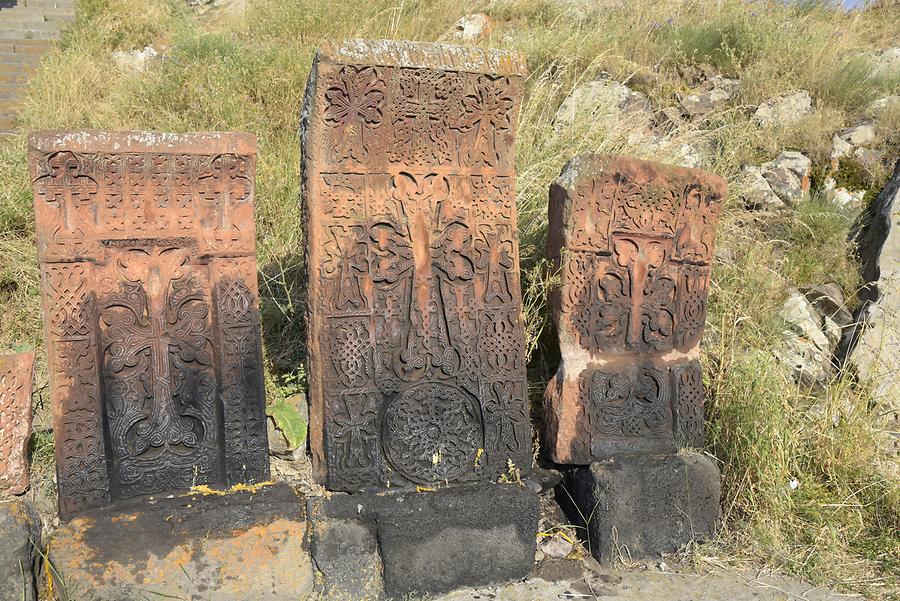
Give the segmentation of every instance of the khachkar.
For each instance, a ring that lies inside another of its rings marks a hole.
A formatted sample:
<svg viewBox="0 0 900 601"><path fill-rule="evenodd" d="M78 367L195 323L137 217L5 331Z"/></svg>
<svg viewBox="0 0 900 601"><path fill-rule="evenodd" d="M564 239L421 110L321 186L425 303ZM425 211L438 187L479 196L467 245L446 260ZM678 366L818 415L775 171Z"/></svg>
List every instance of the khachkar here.
<svg viewBox="0 0 900 601"><path fill-rule="evenodd" d="M514 139L525 71L523 56L499 51L404 42L358 40L324 45L318 53L309 80L302 118L303 167L309 308L310 435L315 476L333 491L434 491L395 495L339 495L310 502L314 555L332 595L358 598L381 583L350 581L376 574L389 594L432 593L463 585L524 577L533 563L538 497L520 487L489 483L505 474L526 475L531 465L532 439L527 400L514 186ZM329 520L352 522L367 542L377 532L378 568L368 571L341 570L338 551L325 534ZM487 548L488 531L504 531L503 541ZM435 555L440 565L415 560Z"/></svg>
<svg viewBox="0 0 900 601"><path fill-rule="evenodd" d="M65 517L123 499L210 484L264 481L269 477L256 275L254 208L255 139L250 135L81 132L42 132L29 137L29 163L33 189L53 410L60 514Z"/></svg>
<svg viewBox="0 0 900 601"><path fill-rule="evenodd" d="M0 494L17 495L24 493L29 485L29 474L27 450L31 434L32 418L32 399L34 352L23 352L0 356Z"/></svg>
<svg viewBox="0 0 900 601"><path fill-rule="evenodd" d="M570 473L568 485L575 500L585 500L584 507L601 498L607 499L595 516L600 553L613 534L602 529L611 525L634 554L664 551L684 534L670 508L677 505L696 522L690 525L698 536L714 524L718 494L718 475L713 465L699 456L674 454L679 447L703 447L704 393L698 346L703 332L717 222L727 188L725 180L705 172L627 158L586 155L570 160L550 191L548 254L559 265L562 283L554 298L553 314L560 340L561 364L545 395L544 440L551 459L560 464L594 464L591 468ZM655 491L642 499L640 511L626 518L622 512L632 512L624 500L643 495L628 486Z"/></svg>
<svg viewBox="0 0 900 601"><path fill-rule="evenodd" d="M485 481L514 469L528 471L531 454L531 430L527 407L514 186L514 138L525 73L522 57L501 52L422 44L355 41L320 49L307 91L303 134L306 238L309 281L309 342L312 452L316 475L332 490L352 491Z"/></svg>

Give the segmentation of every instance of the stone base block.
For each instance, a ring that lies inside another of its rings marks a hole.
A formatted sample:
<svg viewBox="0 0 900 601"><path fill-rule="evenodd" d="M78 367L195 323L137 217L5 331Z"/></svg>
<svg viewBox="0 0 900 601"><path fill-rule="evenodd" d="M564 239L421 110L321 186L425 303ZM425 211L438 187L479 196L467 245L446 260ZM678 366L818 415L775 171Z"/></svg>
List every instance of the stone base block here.
<svg viewBox="0 0 900 601"><path fill-rule="evenodd" d="M0 503L0 601L36 601L35 570L39 557L38 551L41 547L41 521L37 511L27 502L20 500Z"/></svg>
<svg viewBox="0 0 900 601"><path fill-rule="evenodd" d="M364 600L439 593L465 586L475 586L519 580L527 576L533 566L539 513L539 496L534 492L515 485L488 484L431 492L392 494L335 494L328 498L311 498L308 503L313 558L325 584L324 599Z"/></svg>
<svg viewBox="0 0 900 601"><path fill-rule="evenodd" d="M63 599L86 601L119 601L135 599L182 599L194 601L296 601L310 598L314 587L314 578L310 556L304 544L307 526L303 501L286 485L270 485L224 494L188 494L159 500L152 504L144 501L133 506L88 512L59 528L50 545L49 556L54 568L54 586Z"/></svg>
<svg viewBox="0 0 900 601"><path fill-rule="evenodd" d="M719 470L707 457L692 453L659 456L641 455L618 457L610 461L577 468L566 473L562 482L557 488L557 499L573 523L586 527L592 553L603 565L610 565L619 557L635 559L657 557L662 553L674 551L691 541L698 541L714 535L720 515L721 486Z"/></svg>

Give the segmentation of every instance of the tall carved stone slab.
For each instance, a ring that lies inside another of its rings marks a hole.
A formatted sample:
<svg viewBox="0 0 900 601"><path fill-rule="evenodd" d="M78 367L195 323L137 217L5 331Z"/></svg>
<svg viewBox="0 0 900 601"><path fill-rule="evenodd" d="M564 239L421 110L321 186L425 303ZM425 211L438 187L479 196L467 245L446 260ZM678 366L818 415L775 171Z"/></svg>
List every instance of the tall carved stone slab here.
<svg viewBox="0 0 900 601"><path fill-rule="evenodd" d="M255 138L240 134L175 134L88 132L42 132L29 138L29 161L33 190L53 407L60 514L65 517L121 499L210 484L263 481L269 478L255 256L254 201Z"/></svg>
<svg viewBox="0 0 900 601"><path fill-rule="evenodd" d="M27 455L27 449L32 430L32 400L34 353L27 352L0 356L0 494L18 495L26 491L30 482Z"/></svg>
<svg viewBox="0 0 900 601"><path fill-rule="evenodd" d="M312 449L315 474L332 490L359 491L491 480L513 467L525 471L530 466L531 432L527 402L514 188L514 137L525 72L522 56L470 48L385 41L352 41L325 45L317 55L307 90L302 120L305 217L309 289L309 345Z"/></svg>
<svg viewBox="0 0 900 601"><path fill-rule="evenodd" d="M639 451L674 451L677 446L702 447L704 394L698 344L703 332L716 225L728 184L722 179L704 172L627 158L584 155L571 160L550 189L548 253L559 265L562 283L554 299L553 315L558 327L562 361L545 394L545 441L553 459L560 463L585 464L617 453Z"/></svg>

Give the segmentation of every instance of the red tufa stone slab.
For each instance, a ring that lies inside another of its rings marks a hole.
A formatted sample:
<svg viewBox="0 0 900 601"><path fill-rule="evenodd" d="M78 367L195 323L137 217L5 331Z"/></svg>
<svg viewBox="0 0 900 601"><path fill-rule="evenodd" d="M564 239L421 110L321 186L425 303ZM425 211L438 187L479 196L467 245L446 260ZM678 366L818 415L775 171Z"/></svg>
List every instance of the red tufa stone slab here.
<svg viewBox="0 0 900 601"><path fill-rule="evenodd" d="M0 493L15 495L22 494L27 490L30 481L27 454L28 443L32 432L32 400L34 355L33 351L0 356Z"/></svg>
<svg viewBox="0 0 900 601"><path fill-rule="evenodd" d="M677 446L702 446L704 391L699 356L699 344L705 322L706 303L717 220L727 188L725 180L704 172L627 158L584 155L570 160L550 190L548 255L559 265L563 284L553 297L553 316L558 326L562 361L545 394L545 442L553 460L560 463L587 464L615 453L641 451L674 451Z"/></svg>
<svg viewBox="0 0 900 601"><path fill-rule="evenodd" d="M310 435L315 475L330 489L350 491L407 488L489 480L513 468L525 471L530 467L531 433L527 402L514 187L514 134L523 88L524 62L520 55L498 51L402 42L356 40L322 46L311 73L302 119L303 163L309 306L308 340L311 413Z"/></svg>
<svg viewBox="0 0 900 601"><path fill-rule="evenodd" d="M29 138L29 163L32 179L54 418L60 514L65 517L121 499L208 484L263 481L269 478L255 257L254 199L255 137L240 133L170 134L86 131L37 133Z"/></svg>

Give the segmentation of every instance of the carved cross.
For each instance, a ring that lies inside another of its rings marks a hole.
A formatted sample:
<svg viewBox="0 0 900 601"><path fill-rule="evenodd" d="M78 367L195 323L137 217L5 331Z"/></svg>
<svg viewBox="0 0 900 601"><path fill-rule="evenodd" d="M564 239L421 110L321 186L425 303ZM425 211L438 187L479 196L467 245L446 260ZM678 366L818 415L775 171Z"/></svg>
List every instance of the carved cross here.
<svg viewBox="0 0 900 601"><path fill-rule="evenodd" d="M211 173L200 177L197 183L199 197L211 206L212 217L201 220L204 226L214 231L214 241L225 246L238 243L241 239L240 228L234 223L231 213L232 205L247 202L250 196L251 184L244 171L244 160L234 155L221 155L213 159L211 166Z"/></svg>
<svg viewBox="0 0 900 601"><path fill-rule="evenodd" d="M94 179L81 173L81 165L77 156L67 151L55 154L49 160L50 174L41 179L40 188L47 203L56 207L60 214L61 225L56 236L57 242L81 242L80 228L78 226L77 211L80 206L93 204L98 190L98 185ZM61 230L64 235L58 235Z"/></svg>

